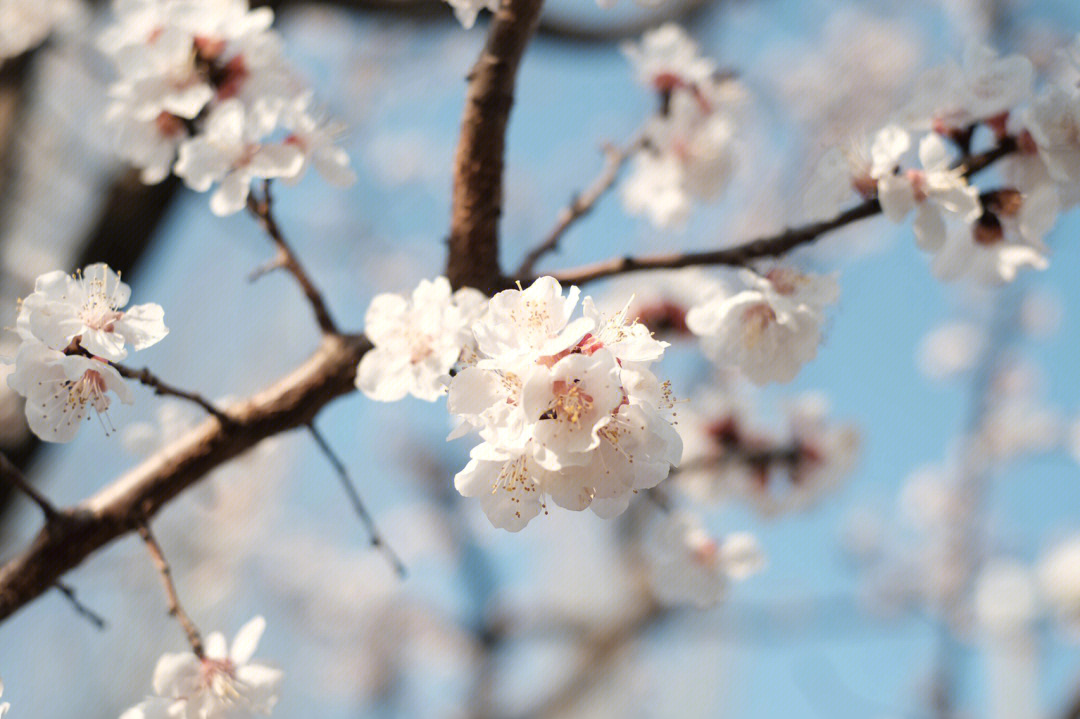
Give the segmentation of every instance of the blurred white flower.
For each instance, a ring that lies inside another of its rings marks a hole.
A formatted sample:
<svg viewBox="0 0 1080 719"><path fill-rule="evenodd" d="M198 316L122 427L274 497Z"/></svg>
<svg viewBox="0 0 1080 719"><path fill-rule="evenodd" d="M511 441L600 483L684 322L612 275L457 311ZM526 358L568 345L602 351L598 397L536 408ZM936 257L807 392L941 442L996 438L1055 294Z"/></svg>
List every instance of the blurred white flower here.
<svg viewBox="0 0 1080 719"><path fill-rule="evenodd" d="M692 514L674 513L664 518L654 535L650 549L652 569L652 588L658 599L665 604L691 604L700 608L714 606L725 597L730 580L742 580L763 570L768 562L756 538L752 534L741 532L730 534L721 541L712 538Z"/></svg>
<svg viewBox="0 0 1080 719"><path fill-rule="evenodd" d="M921 339L917 351L917 363L920 370L924 375L933 379L946 379L967 371L973 368L976 361L981 355L986 342L985 332L973 323L957 321L938 326Z"/></svg>
<svg viewBox="0 0 1080 719"><path fill-rule="evenodd" d="M1080 636L1080 536L1075 535L1062 541L1048 551L1040 561L1037 572L1042 596L1070 635Z"/></svg>
<svg viewBox="0 0 1080 719"><path fill-rule="evenodd" d="M266 625L262 617L255 617L242 627L229 648L224 636L216 632L206 637L205 656L199 657L192 653L167 653L160 658L154 672L153 685L156 696L126 711L120 719L240 719L270 714L278 698L278 688L283 676L282 671L251 660Z"/></svg>
<svg viewBox="0 0 1080 719"><path fill-rule="evenodd" d="M977 578L974 590L974 613L979 626L991 634L1000 637L1014 636L1027 630L1037 617L1039 610L1039 603L1034 578L1026 565L1014 560L996 559L988 562Z"/></svg>
<svg viewBox="0 0 1080 719"><path fill-rule="evenodd" d="M736 367L755 384L791 381L802 366L816 356L824 320L823 307L838 300L839 290L835 277L805 274L792 269L776 268L761 276L747 270L740 274L749 288L730 296L718 296L688 312L686 319L689 330L703 338L705 350L719 365Z"/></svg>
<svg viewBox="0 0 1080 719"><path fill-rule="evenodd" d="M49 0L45 2L38 0L0 0L0 61L16 56L38 45L52 32L55 27L75 15L80 6L77 0Z"/></svg>

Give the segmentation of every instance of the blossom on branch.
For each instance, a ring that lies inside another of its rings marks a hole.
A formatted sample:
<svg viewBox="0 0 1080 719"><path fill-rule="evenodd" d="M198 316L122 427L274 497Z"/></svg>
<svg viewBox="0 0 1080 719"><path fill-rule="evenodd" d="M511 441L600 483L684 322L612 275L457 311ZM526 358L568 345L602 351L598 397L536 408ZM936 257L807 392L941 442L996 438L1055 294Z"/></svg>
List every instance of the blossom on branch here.
<svg viewBox="0 0 1080 719"><path fill-rule="evenodd" d="M776 268L761 276L749 270L739 273L747 289L732 295L719 295L687 312L686 322L690 331L703 338L705 350L718 365L736 367L755 384L792 381L803 364L815 358L820 340L825 307L838 301L839 290L835 277L804 274L794 269Z"/></svg>
<svg viewBox="0 0 1080 719"><path fill-rule="evenodd" d="M365 331L375 348L366 353L359 364L355 384L369 398L379 401L395 401L409 395L432 402L445 394L450 371L473 342L470 325L482 309L485 298L476 290L466 288L453 292L446 277L439 277L432 281L422 280L409 298L390 293L378 294L372 301L365 316Z"/></svg>
<svg viewBox="0 0 1080 719"><path fill-rule="evenodd" d="M107 418L111 392L127 405L133 401L131 391L112 364L127 357L129 348L137 351L155 344L168 334L160 305L149 303L125 308L130 296L130 289L106 264L96 263L72 276L56 270L39 276L35 283L35 291L21 302L15 328L21 342L14 358L14 369L7 377L8 387L26 398L25 412L31 431L45 441L66 442L72 439L92 408L99 417ZM113 428L103 419L107 432Z"/></svg>
<svg viewBox="0 0 1080 719"><path fill-rule="evenodd" d="M453 377L449 386L448 409L463 422L451 438L473 429L484 440L472 450L470 462L455 478L455 485L462 495L479 498L484 512L495 526L517 532L546 507L546 497L565 508L578 511L590 508L601 517L613 517L625 510L633 493L657 485L681 459L682 443L671 423L672 393L648 368L663 355L666 344L654 339L648 329L622 311L608 317L597 311L590 297L583 300L583 317L571 320L580 292L572 287L566 297L555 279L544 276L525 289L503 291L491 299L483 315L473 325L477 357Z"/></svg>
<svg viewBox="0 0 1080 719"><path fill-rule="evenodd" d="M718 73L713 61L700 56L696 44L676 25L669 23L644 35L640 45L624 43L623 51L635 66L640 81L658 92L661 111L649 120L644 131L644 147L635 154L633 172L627 180L622 193L624 204L631 214L647 214L655 227L681 226L688 217L693 200L715 201L730 179L736 164L736 125L733 112L742 103L745 92L735 79Z"/></svg>
<svg viewBox="0 0 1080 719"><path fill-rule="evenodd" d="M280 670L261 663L251 661L265 627L265 619L256 617L242 627L229 648L223 635L216 632L207 637L204 656L200 657L192 653L167 653L160 658L154 671L153 686L156 695L121 714L120 719L241 719L270 714L278 698L278 690L283 674Z"/></svg>
<svg viewBox="0 0 1080 719"><path fill-rule="evenodd" d="M211 199L211 209L218 215L232 214L244 207L252 180L278 178L298 180L310 162L333 184L346 185L355 180L345 151L333 144L343 130L314 107L311 94L284 59L279 36L272 30L273 12L265 7L250 9L247 0L116 0L116 23L101 34L98 45L114 62L121 77L109 88L113 101L106 113L120 155L140 169L143 182L158 183L172 171L198 192L208 191L214 183L222 183Z"/></svg>

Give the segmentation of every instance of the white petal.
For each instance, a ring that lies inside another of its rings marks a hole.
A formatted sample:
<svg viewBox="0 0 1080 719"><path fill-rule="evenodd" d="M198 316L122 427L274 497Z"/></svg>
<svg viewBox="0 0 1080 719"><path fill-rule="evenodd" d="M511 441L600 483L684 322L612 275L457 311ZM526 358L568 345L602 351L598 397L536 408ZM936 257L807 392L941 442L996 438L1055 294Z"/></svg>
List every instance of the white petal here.
<svg viewBox="0 0 1080 719"><path fill-rule="evenodd" d="M201 663L195 655L189 652L183 653L166 653L159 659L155 668L152 682L155 693L162 697L178 699L196 693L201 682Z"/></svg>
<svg viewBox="0 0 1080 719"><path fill-rule="evenodd" d="M235 665L242 665L247 663L254 654L266 626L265 618L256 616L241 628L234 639L230 653L230 658Z"/></svg>

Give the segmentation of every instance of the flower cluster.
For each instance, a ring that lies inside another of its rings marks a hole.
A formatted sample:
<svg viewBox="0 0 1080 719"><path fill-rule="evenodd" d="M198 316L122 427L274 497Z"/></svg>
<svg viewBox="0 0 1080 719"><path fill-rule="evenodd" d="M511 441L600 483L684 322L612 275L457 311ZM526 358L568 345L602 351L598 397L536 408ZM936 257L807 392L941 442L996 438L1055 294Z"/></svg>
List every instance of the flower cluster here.
<svg viewBox="0 0 1080 719"><path fill-rule="evenodd" d="M702 338L705 352L721 366L735 367L747 378L757 384L792 381L803 364L815 358L820 341L825 306L837 302L839 290L835 277L805 274L795 269L777 267L761 275L748 270L739 273L746 289L733 294L719 293L687 311L685 322L690 331Z"/></svg>
<svg viewBox="0 0 1080 719"><path fill-rule="evenodd" d="M270 714L278 698L278 689L283 675L280 670L251 660L265 627L265 619L256 617L242 627L229 648L223 635L216 632L208 636L203 657L190 653L167 653L159 659L153 675L153 688L157 695L127 710L119 719L238 719Z"/></svg>
<svg viewBox="0 0 1080 719"><path fill-rule="evenodd" d="M671 391L648 368L662 357L666 344L656 340L644 326L627 318L625 311L610 317L601 316L588 296L582 303L584 316L571 320L580 292L573 287L565 297L557 280L545 276L526 289L502 291L491 299L483 315L473 324L477 357L456 375L449 386L448 409L463 421L461 430L476 430L483 441L471 450L471 461L455 478L455 486L464 496L477 497L493 525L513 531L521 529L545 507L544 498L550 496L559 506L578 511L590 508L601 517L617 516L626 508L632 493L657 485L681 459L682 443L667 415L672 406Z"/></svg>
<svg viewBox="0 0 1080 719"><path fill-rule="evenodd" d="M71 441L90 409L103 416L110 405L109 391L125 403L132 403L131 392L112 363L126 359L129 349L140 350L157 343L168 333L160 305L149 303L125 308L130 296L130 288L106 265L97 262L72 276L56 270L37 277L34 292L21 302L15 329L21 340L15 359L15 369L8 377L8 386L27 399L25 410L30 429L42 440L57 442Z"/></svg>
<svg viewBox="0 0 1080 719"><path fill-rule="evenodd" d="M664 479L681 454L681 441L666 415L672 406L670 389L653 375L648 366L662 357L666 343L655 340L645 326L628 319L625 311L604 318L588 297L583 303L584 316L572 319L580 293L575 287L565 297L557 280L544 276L528 288L501 292L489 301L473 290L452 291L446 278L421 282L410 300L396 295L378 295L368 309L366 331L374 345L358 366L357 385L366 395L379 400L397 400L409 394L432 401L448 389L448 409L462 421L452 438L476 430L483 441L471 451L471 460L454 482L464 496L477 496L494 525L516 531L540 512L548 495L562 507L579 510L589 507L603 517L621 513L635 490L651 487Z"/></svg>
<svg viewBox="0 0 1080 719"><path fill-rule="evenodd" d="M680 226L687 219L693 200L712 201L717 198L731 176L736 163L736 125L734 112L743 100L744 90L736 80L719 72L714 62L701 56L696 45L678 25L668 23L644 35L640 44L627 43L623 50L635 67L639 81L658 92L661 110L645 126L643 148L635 155L633 172L623 188L623 203L631 214L646 214L656 227Z"/></svg>
<svg viewBox="0 0 1080 719"><path fill-rule="evenodd" d="M930 72L921 82L921 90L895 121L845 152L832 150L824 156L806 198L808 208L815 217L835 216L853 196L879 200L884 215L898 224L914 213L913 228L919 248L932 254L933 274L946 281L966 277L983 284L1010 282L1022 268L1046 269L1047 261L1044 240L1060 211L1080 197L1080 92L1075 85L1049 84L1036 95L1034 66L1019 54L1001 57L985 46L973 44L966 49L962 64L952 63ZM980 168L969 165L977 141L983 136L993 138L997 148L1008 154L1003 163L1004 186L981 192L969 182L971 173Z"/></svg>
<svg viewBox="0 0 1080 719"><path fill-rule="evenodd" d="M671 605L690 604L702 608L713 606L724 598L731 580L741 580L765 569L767 560L754 535L743 532L732 533L720 541L712 538L694 515L679 512L666 516L654 534L650 555L653 591L661 602Z"/></svg>
<svg viewBox="0 0 1080 719"><path fill-rule="evenodd" d="M343 129L313 103L313 94L302 85L282 56L280 39L270 27L274 13L268 8L249 9L248 0L116 0L117 22L101 34L98 46L113 59L120 77L110 88L112 101L106 118L115 130L118 152L140 169L143 182L158 183L172 171L194 190L204 192L217 185L210 201L212 212L222 216L244 208L252 180L278 178L298 181L310 163L331 183L345 185L355 180L346 152L333 143Z"/></svg>

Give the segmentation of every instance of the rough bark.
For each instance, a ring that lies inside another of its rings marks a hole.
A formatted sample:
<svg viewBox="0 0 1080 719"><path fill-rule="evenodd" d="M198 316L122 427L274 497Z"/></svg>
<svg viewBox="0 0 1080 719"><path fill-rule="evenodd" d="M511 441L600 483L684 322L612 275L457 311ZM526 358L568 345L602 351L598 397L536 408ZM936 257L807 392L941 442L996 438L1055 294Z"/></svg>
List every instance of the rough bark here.
<svg viewBox="0 0 1080 719"><path fill-rule="evenodd" d="M486 44L470 74L461 131L454 166L452 211L447 276L455 288L468 286L489 292L497 289L501 273L498 254L498 226L502 205L504 153L506 129L513 101L517 69L528 42L535 30L542 6L542 0L504 0L491 23Z"/></svg>

